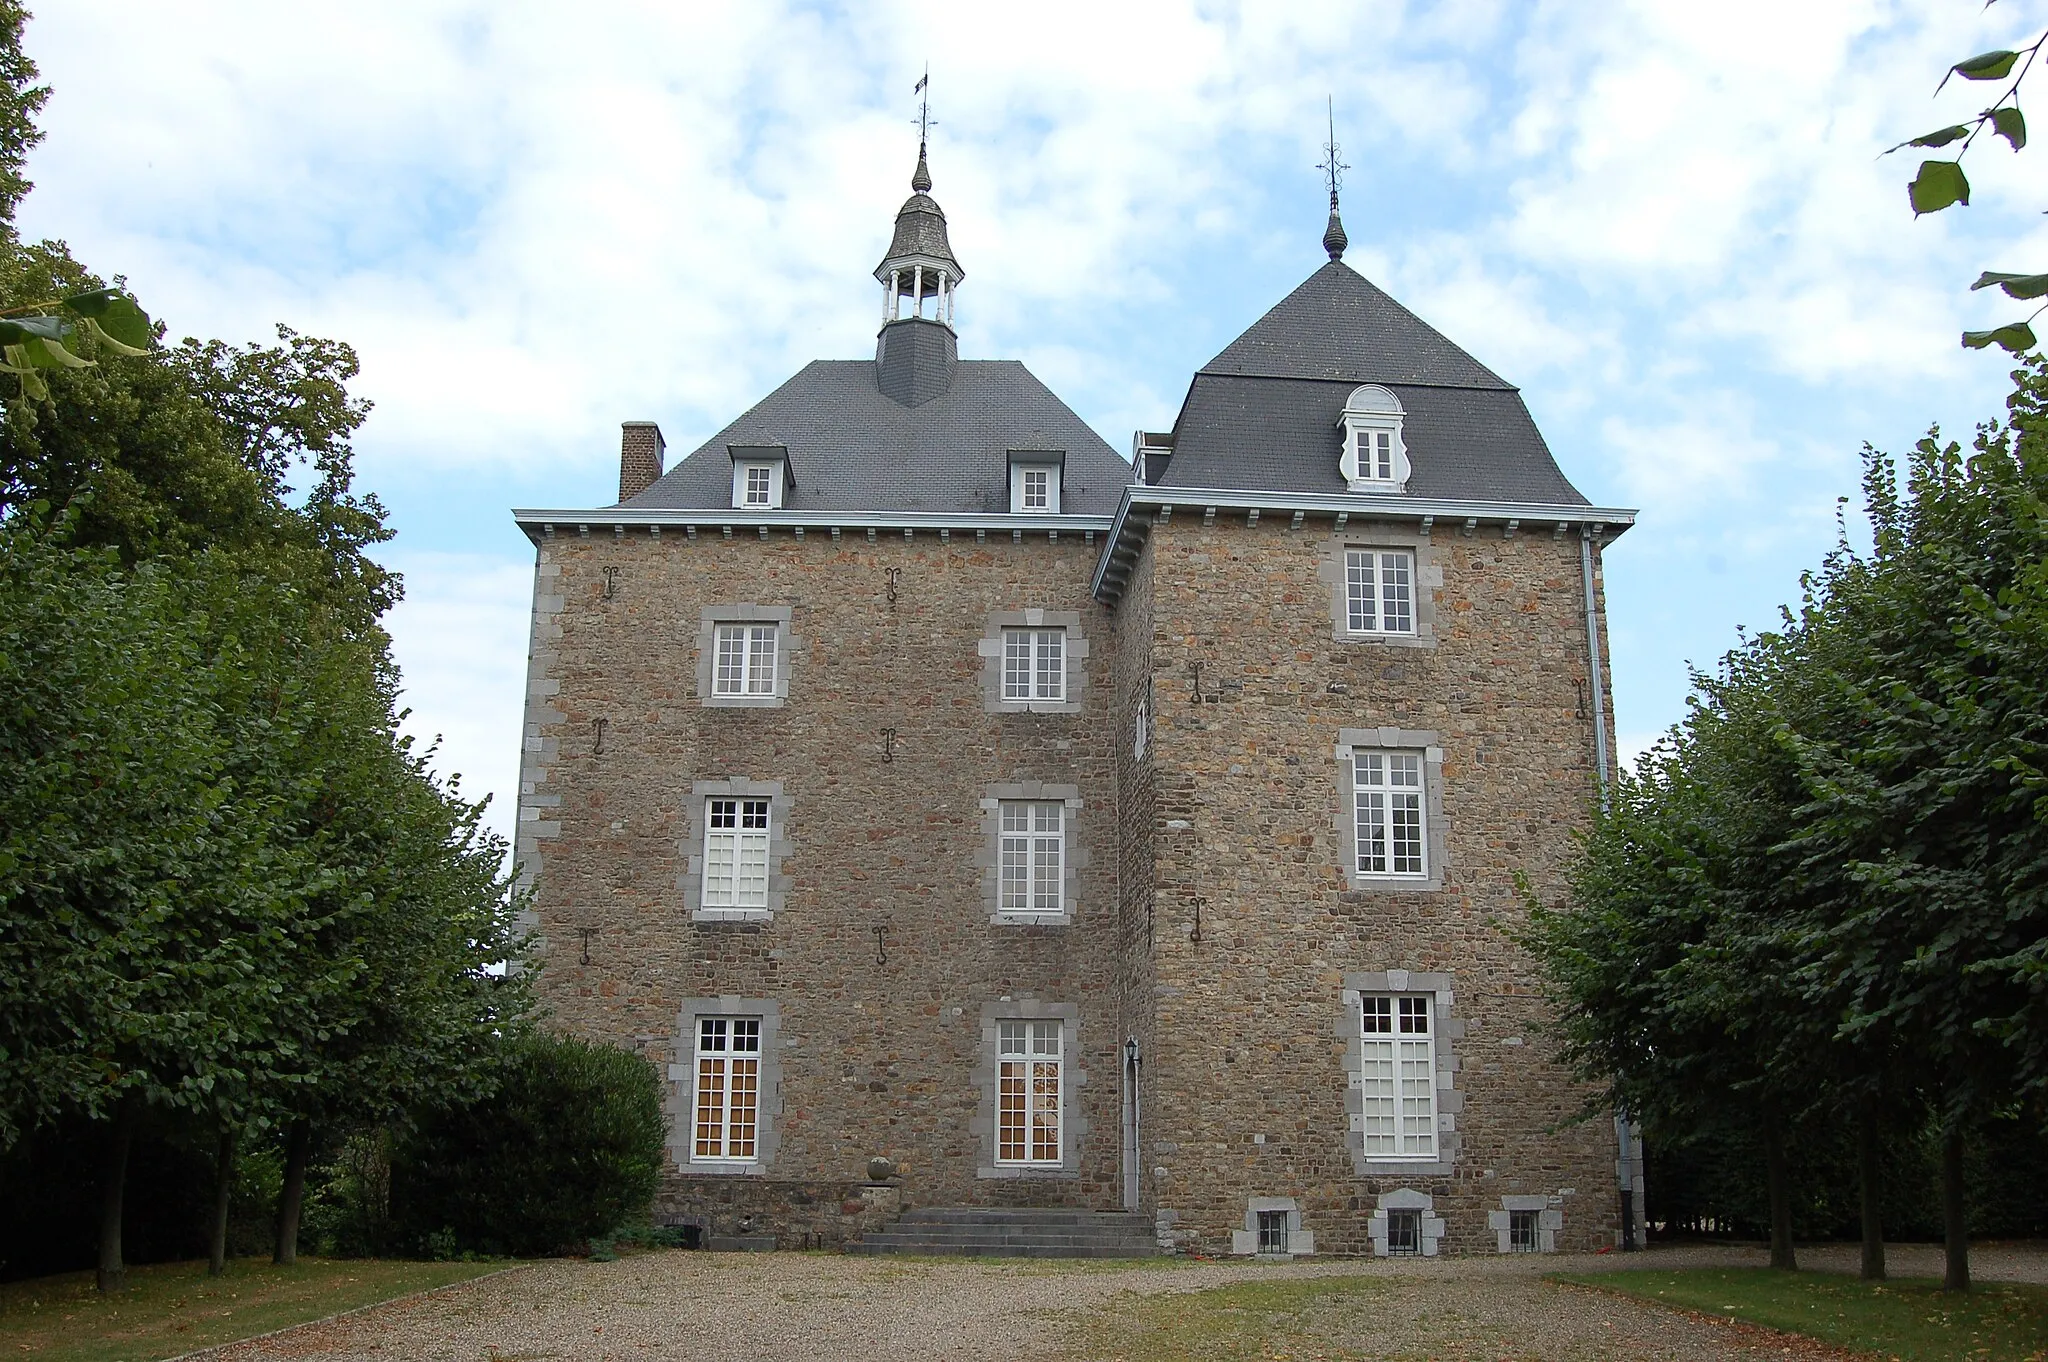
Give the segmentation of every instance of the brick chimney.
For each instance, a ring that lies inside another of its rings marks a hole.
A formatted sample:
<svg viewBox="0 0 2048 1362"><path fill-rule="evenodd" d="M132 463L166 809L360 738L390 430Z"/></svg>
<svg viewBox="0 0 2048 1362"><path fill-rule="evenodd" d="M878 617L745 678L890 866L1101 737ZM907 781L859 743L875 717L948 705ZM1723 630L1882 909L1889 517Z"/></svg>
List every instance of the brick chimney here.
<svg viewBox="0 0 2048 1362"><path fill-rule="evenodd" d="M619 501L623 503L646 489L662 476L665 447L665 441L657 424L652 421L628 421L622 423Z"/></svg>

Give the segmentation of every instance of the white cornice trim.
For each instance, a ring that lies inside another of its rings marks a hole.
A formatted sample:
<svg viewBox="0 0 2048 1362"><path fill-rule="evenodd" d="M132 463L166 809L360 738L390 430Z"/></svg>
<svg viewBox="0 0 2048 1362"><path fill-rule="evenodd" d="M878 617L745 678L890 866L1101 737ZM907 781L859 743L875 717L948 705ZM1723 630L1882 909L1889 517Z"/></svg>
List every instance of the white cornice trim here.
<svg viewBox="0 0 2048 1362"><path fill-rule="evenodd" d="M1107 582L1119 548L1150 526L1146 509L1168 514L1183 509L1199 512L1218 509L1294 512L1341 517L1347 520L1439 520L1458 523L1515 523L1527 533L1538 533L1538 527L1573 527L1611 540L1636 522L1636 509L1541 503L1417 498L1405 495L1339 494L1134 485L1126 488L1091 580L1091 593L1098 599L1111 604L1121 595L1121 582L1112 586Z"/></svg>
<svg viewBox="0 0 2048 1362"><path fill-rule="evenodd" d="M742 510L738 508L638 508L612 507L573 509L514 508L514 521L536 541L550 533L586 533L592 530L670 527L771 529L784 528L867 530L965 530L1082 533L1109 530L1113 518L1105 515L1041 515L871 511L849 512L770 510Z"/></svg>

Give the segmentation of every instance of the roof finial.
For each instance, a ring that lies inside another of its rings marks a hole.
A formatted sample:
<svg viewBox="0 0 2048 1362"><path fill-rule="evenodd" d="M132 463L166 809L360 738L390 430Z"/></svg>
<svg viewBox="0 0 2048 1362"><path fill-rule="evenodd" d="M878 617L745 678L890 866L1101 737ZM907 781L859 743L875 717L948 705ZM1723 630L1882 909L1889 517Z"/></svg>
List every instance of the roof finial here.
<svg viewBox="0 0 2048 1362"><path fill-rule="evenodd" d="M1326 160L1317 167L1326 172L1329 191L1329 217L1322 243L1331 261L1340 261L1348 244L1348 240L1339 216L1339 191L1342 173L1351 168L1340 161L1340 148L1334 134L1334 105L1331 97L1329 104L1329 139L1325 146Z"/></svg>
<svg viewBox="0 0 2048 1362"><path fill-rule="evenodd" d="M929 69L927 64L925 71L914 88L914 93L920 93L920 139L918 160L911 184L914 192L921 193L929 192L932 187L926 156L928 129L930 125L928 97Z"/></svg>

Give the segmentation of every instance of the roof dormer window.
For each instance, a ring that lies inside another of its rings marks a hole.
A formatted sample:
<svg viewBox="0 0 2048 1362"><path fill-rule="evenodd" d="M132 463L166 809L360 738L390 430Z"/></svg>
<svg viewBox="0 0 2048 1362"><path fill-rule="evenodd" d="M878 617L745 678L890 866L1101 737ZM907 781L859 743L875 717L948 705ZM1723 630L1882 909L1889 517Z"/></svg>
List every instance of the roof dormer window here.
<svg viewBox="0 0 2048 1362"><path fill-rule="evenodd" d="M1398 398L1389 390L1376 384L1357 387L1347 400L1342 418L1343 440L1339 466L1349 491L1369 493L1403 492L1411 472L1402 432L1404 413Z"/></svg>
<svg viewBox="0 0 2048 1362"><path fill-rule="evenodd" d="M786 488L794 484L790 473L786 448L779 446L730 446L729 450L733 459L732 505L735 509L759 511L781 509L784 505Z"/></svg>
<svg viewBox="0 0 2048 1362"><path fill-rule="evenodd" d="M1058 515L1061 511L1061 487L1064 455L1062 451L1011 450L1010 455L1010 509L1013 514Z"/></svg>

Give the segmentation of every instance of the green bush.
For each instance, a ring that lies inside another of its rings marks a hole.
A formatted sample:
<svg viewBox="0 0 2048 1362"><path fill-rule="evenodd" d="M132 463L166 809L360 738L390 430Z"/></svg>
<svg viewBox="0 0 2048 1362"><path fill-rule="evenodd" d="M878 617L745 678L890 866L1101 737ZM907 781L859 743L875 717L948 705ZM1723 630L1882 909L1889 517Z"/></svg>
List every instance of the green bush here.
<svg viewBox="0 0 2048 1362"><path fill-rule="evenodd" d="M393 1143L390 1160L390 1217L399 1246L439 1258L471 1253L532 1256L576 1250L647 1213L665 1154L660 1083L646 1060L618 1048L559 1036L533 1035L508 1044L493 1096L467 1106L428 1114Z"/></svg>

